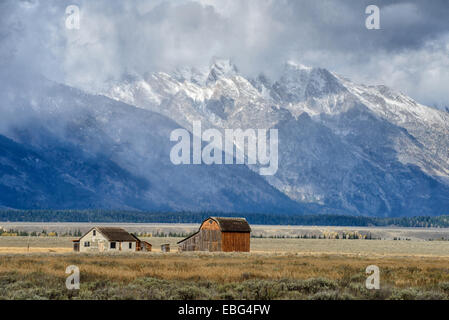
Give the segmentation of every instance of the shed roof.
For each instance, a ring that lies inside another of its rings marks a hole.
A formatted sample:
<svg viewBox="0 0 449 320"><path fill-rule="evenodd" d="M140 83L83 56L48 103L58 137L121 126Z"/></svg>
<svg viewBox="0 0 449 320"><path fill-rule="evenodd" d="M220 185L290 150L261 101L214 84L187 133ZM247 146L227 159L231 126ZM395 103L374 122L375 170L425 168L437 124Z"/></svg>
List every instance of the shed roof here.
<svg viewBox="0 0 449 320"><path fill-rule="evenodd" d="M110 241L136 241L136 238L134 237L124 229L117 227L97 227L96 229L100 232Z"/></svg>
<svg viewBox="0 0 449 320"><path fill-rule="evenodd" d="M249 224L245 218L237 218L217 217L211 217L207 219L205 221L209 219L211 219L215 220L218 224L222 232L251 232L251 229Z"/></svg>

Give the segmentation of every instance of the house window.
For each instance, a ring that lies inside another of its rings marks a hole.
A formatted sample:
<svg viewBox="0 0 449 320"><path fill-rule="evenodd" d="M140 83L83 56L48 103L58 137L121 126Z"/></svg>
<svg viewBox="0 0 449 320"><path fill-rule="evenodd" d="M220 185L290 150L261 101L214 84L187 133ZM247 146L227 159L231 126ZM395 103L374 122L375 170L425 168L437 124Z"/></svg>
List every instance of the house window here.
<svg viewBox="0 0 449 320"><path fill-rule="evenodd" d="M110 244L110 248L113 249L117 248L116 247L116 242L111 242Z"/></svg>
<svg viewBox="0 0 449 320"><path fill-rule="evenodd" d="M129 249L132 249L132 242L130 242L129 245Z"/></svg>
<svg viewBox="0 0 449 320"><path fill-rule="evenodd" d="M84 241L84 247L90 247L90 242L86 241L85 243Z"/></svg>
<svg viewBox="0 0 449 320"><path fill-rule="evenodd" d="M96 230L93 230L93 236L96 236Z"/></svg>

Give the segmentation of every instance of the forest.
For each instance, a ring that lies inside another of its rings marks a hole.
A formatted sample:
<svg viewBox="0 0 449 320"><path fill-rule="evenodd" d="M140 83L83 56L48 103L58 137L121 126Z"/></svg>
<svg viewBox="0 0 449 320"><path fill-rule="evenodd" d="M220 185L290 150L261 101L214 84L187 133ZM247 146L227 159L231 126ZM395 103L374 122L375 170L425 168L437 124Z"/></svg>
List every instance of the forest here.
<svg viewBox="0 0 449 320"><path fill-rule="evenodd" d="M310 214L287 215L283 214L239 213L201 212L153 212L131 211L107 210L96 209L94 210L0 210L0 221L9 222L86 222L111 223L199 223L210 216L241 217L245 217L250 224L271 225L340 226L373 226L386 227L390 226L403 227L412 227L427 228L431 227L442 228L449 227L449 215L435 216L395 217L382 218L374 217L342 215Z"/></svg>

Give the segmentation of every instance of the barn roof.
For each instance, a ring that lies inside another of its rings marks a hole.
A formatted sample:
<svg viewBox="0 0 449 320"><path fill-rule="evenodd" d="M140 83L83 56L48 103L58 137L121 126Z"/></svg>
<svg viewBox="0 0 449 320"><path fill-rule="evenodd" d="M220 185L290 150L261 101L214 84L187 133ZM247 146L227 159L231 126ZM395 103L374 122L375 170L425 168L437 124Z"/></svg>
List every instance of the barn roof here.
<svg viewBox="0 0 449 320"><path fill-rule="evenodd" d="M199 229L200 230L190 235L176 244L179 244L199 234L201 227L205 222L211 219L217 222L221 231L224 232L252 232L249 224L245 218L237 218L215 217L210 217L204 220Z"/></svg>
<svg viewBox="0 0 449 320"><path fill-rule="evenodd" d="M235 218L215 217L211 217L205 220L211 219L215 220L218 224L222 232L251 232L251 229L249 224L245 218Z"/></svg>
<svg viewBox="0 0 449 320"><path fill-rule="evenodd" d="M188 236L184 239L176 243L179 244L185 241L198 234L200 232L198 231Z"/></svg>
<svg viewBox="0 0 449 320"><path fill-rule="evenodd" d="M134 237L124 229L116 227L97 227L96 229L100 232L110 241L136 241L136 238Z"/></svg>

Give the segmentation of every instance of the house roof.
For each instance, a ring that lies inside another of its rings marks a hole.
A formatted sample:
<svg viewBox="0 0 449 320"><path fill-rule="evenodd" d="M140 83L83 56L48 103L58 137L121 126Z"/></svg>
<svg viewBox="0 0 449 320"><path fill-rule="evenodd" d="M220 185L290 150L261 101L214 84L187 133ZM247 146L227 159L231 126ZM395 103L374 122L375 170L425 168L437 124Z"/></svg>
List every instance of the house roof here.
<svg viewBox="0 0 449 320"><path fill-rule="evenodd" d="M136 241L136 237L134 237L124 229L116 227L96 227L96 229L100 232L110 241Z"/></svg>
<svg viewBox="0 0 449 320"><path fill-rule="evenodd" d="M140 240L135 234L131 233L130 234L135 240L139 242L144 242Z"/></svg>
<svg viewBox="0 0 449 320"><path fill-rule="evenodd" d="M251 229L249 224L245 218L235 218L215 217L211 217L207 219L205 221L209 219L211 219L215 220L218 224L222 232L251 232Z"/></svg>

